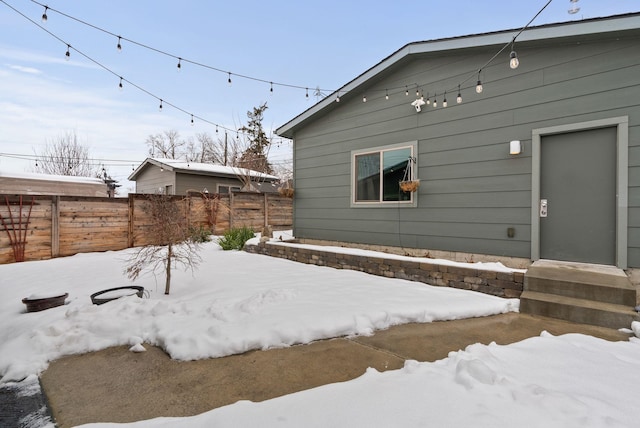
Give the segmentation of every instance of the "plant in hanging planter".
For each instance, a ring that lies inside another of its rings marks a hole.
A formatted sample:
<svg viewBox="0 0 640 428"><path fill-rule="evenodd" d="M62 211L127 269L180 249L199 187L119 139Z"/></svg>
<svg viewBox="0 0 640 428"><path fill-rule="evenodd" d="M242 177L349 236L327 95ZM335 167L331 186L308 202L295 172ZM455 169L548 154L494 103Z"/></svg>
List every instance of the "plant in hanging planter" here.
<svg viewBox="0 0 640 428"><path fill-rule="evenodd" d="M403 181L399 182L400 188L403 192L416 192L418 189L420 185L420 181L418 180L408 180L407 181Z"/></svg>

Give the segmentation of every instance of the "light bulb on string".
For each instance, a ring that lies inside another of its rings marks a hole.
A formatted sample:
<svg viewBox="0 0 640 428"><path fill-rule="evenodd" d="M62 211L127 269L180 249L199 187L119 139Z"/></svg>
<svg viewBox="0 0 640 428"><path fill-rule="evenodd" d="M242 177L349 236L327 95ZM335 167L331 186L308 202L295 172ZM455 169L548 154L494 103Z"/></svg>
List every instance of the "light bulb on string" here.
<svg viewBox="0 0 640 428"><path fill-rule="evenodd" d="M419 98L420 94L419 88L416 88L416 98Z"/></svg>
<svg viewBox="0 0 640 428"><path fill-rule="evenodd" d="M510 54L510 58L509 65L511 69L515 69L518 68L519 64L519 60L517 54L514 49L514 45L512 42L512 49Z"/></svg>
<svg viewBox="0 0 640 428"><path fill-rule="evenodd" d="M48 19L47 13L48 7L49 6L44 6L44 12L41 18L43 23L46 23Z"/></svg>
<svg viewBox="0 0 640 428"><path fill-rule="evenodd" d="M273 94L273 82L270 82L270 93Z"/></svg>
<svg viewBox="0 0 640 428"><path fill-rule="evenodd" d="M308 100L309 96L308 88L305 88L306 91L305 96Z"/></svg>
<svg viewBox="0 0 640 428"><path fill-rule="evenodd" d="M427 105L430 105L431 103L429 95L429 93L427 93L427 97L426 102Z"/></svg>
<svg viewBox="0 0 640 428"><path fill-rule="evenodd" d="M385 99L388 100L389 100L389 97L388 90L385 89Z"/></svg>
<svg viewBox="0 0 640 428"><path fill-rule="evenodd" d="M120 81L118 87L119 85L119 90L122 91L123 89L123 79L124 78L120 77Z"/></svg>
<svg viewBox="0 0 640 428"><path fill-rule="evenodd" d="M161 99L160 98L159 111L162 112L163 106L163 100Z"/></svg>
<svg viewBox="0 0 640 428"><path fill-rule="evenodd" d="M433 107L436 108L437 106L437 95L434 95Z"/></svg>
<svg viewBox="0 0 640 428"><path fill-rule="evenodd" d="M409 95L409 91L407 86L405 86L406 90L405 91L405 95L407 96Z"/></svg>
<svg viewBox="0 0 640 428"><path fill-rule="evenodd" d="M340 98L339 91L336 96L335 102L336 101L338 103L340 102Z"/></svg>
<svg viewBox="0 0 640 428"><path fill-rule="evenodd" d="M191 126L194 126L194 117L192 113L191 116Z"/></svg>
<svg viewBox="0 0 640 428"><path fill-rule="evenodd" d="M231 74L232 73L228 72L228 83L230 87L232 85Z"/></svg>
<svg viewBox="0 0 640 428"><path fill-rule="evenodd" d="M368 102L367 101L366 95L363 95L362 102L364 103Z"/></svg>
<svg viewBox="0 0 640 428"><path fill-rule="evenodd" d="M121 52L122 50L121 40L121 36L118 36L117 48L118 52Z"/></svg>
<svg viewBox="0 0 640 428"><path fill-rule="evenodd" d="M181 69L181 58L178 58L177 69L179 72Z"/></svg>
<svg viewBox="0 0 640 428"><path fill-rule="evenodd" d="M38 168L39 167L38 162L38 161L36 158L35 167Z"/></svg>
<svg viewBox="0 0 640 428"><path fill-rule="evenodd" d="M443 107L445 107L446 108L448 104L447 103L446 95L446 91L444 92L443 101Z"/></svg>
<svg viewBox="0 0 640 428"><path fill-rule="evenodd" d="M460 85L458 85L458 94L456 100L456 101L458 104L462 103L463 100L461 94Z"/></svg>
<svg viewBox="0 0 640 428"><path fill-rule="evenodd" d="M481 70L479 70L478 73L478 78L476 88L476 93L481 94L483 90L483 86L481 82L480 76Z"/></svg>
<svg viewBox="0 0 640 428"><path fill-rule="evenodd" d="M68 61L70 60L70 46L68 43L67 48L65 55L65 60Z"/></svg>
<svg viewBox="0 0 640 428"><path fill-rule="evenodd" d="M216 131L215 129L216 135L219 131L218 130L218 125L216 125Z"/></svg>

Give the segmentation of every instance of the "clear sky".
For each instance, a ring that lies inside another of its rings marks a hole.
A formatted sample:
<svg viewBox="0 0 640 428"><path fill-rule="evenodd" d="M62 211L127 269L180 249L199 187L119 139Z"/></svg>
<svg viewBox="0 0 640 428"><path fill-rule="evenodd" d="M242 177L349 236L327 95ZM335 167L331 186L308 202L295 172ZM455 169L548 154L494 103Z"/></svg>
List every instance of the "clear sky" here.
<svg viewBox="0 0 640 428"><path fill-rule="evenodd" d="M115 178L124 182L130 171L147 157L146 136L168 130L177 130L184 139L204 131L222 137L224 131L195 118L192 126L190 113L226 128L235 129L246 122L246 112L266 101L268 106L263 123L268 130L277 128L315 103L314 90L318 86L328 95L409 42L519 28L523 27L549 0L424 0L420 1L308 0L303 1L119 0L102 1L92 0L0 0L0 172L28 172L35 166L34 153L66 132L75 132L82 143L90 147L91 155ZM568 21L640 11L640 0L578 0L579 13L569 15L570 0L554 0L531 25ZM289 162L292 156L289 142L272 149L272 162ZM40 21L44 10L42 4L114 34L106 34L49 9L47 23ZM117 35L185 60L178 71L176 58L121 40L122 50L117 52ZM114 73L105 70L77 52L81 52ZM64 60L67 44L71 45L69 62ZM119 75L125 79L123 91L118 89ZM309 99L305 89L295 89L280 84L309 88ZM35 22L30 22L8 6L15 8ZM160 113L158 98L166 100ZM200 67L188 61L198 62L214 69ZM187 112L176 110L166 103L174 104ZM247 80L240 75L266 81Z"/></svg>

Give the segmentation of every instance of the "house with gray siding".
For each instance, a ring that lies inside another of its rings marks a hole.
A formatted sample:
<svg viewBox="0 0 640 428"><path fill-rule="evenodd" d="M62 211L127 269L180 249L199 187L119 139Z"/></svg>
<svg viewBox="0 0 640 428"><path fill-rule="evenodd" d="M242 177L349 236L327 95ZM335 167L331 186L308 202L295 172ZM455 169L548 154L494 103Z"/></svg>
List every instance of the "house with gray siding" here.
<svg viewBox="0 0 640 428"><path fill-rule="evenodd" d="M537 259L610 266L630 272L640 267L640 13L608 17L496 32L407 44L276 130L279 135L294 139L294 235L302 240L330 241L461 260L498 260L515 267L527 267ZM398 186L399 177L420 181L416 192L403 192ZM510 56L518 57L518 68L510 68Z"/></svg>
<svg viewBox="0 0 640 428"><path fill-rule="evenodd" d="M243 190L266 193L274 193L278 191L278 177L244 168L184 161L184 160L148 158L131 173L128 179L136 182L136 193L161 193L171 195L183 195L189 192L216 193L226 193Z"/></svg>

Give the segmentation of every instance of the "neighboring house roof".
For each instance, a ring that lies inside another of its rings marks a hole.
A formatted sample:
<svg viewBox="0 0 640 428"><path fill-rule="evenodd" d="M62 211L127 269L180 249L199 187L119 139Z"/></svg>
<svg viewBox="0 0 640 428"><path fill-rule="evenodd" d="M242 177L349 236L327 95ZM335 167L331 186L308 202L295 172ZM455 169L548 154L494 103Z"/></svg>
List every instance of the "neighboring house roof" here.
<svg viewBox="0 0 640 428"><path fill-rule="evenodd" d="M338 95L341 99L363 95L358 89L385 72L390 68L398 65L415 55L435 54L464 49L504 45L511 42L517 34L517 43L542 41L570 37L592 35L597 37L605 33L611 33L629 30L637 30L640 26L640 13L632 13L607 17L529 27L519 35L520 29L516 29L457 37L409 43L340 88L336 91L277 129L276 133L282 137L293 138L295 131L317 116L339 107L340 103L335 102ZM409 86L415 82L408 82Z"/></svg>
<svg viewBox="0 0 640 428"><path fill-rule="evenodd" d="M40 194L84 196L107 196L107 185L102 179L98 178L57 175L34 173L14 173L0 172L0 187L3 193L36 194Z"/></svg>
<svg viewBox="0 0 640 428"><path fill-rule="evenodd" d="M250 176L253 180L262 181L277 181L278 177L271 175L248 169L228 166L193 162L187 162L183 160L155 158L147 158L144 162L140 164L132 174L127 178L132 181L136 181L140 173L146 168L151 165L163 168L177 173L235 178Z"/></svg>

